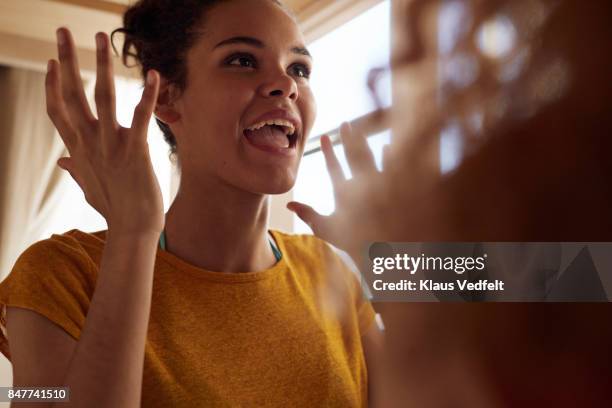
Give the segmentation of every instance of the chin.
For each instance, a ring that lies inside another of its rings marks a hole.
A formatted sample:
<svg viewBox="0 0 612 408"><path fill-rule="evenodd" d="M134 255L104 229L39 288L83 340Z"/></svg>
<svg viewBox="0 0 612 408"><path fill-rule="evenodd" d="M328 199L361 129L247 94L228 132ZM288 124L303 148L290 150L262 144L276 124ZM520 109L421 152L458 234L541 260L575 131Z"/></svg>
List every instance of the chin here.
<svg viewBox="0 0 612 408"><path fill-rule="evenodd" d="M284 194L288 192L293 188L293 184L288 186L279 188L270 189L264 194L275 195L280 195Z"/></svg>
<svg viewBox="0 0 612 408"><path fill-rule="evenodd" d="M255 166L242 167L240 184L247 190L254 193L276 195L283 194L291 190L294 186L297 179L299 163L266 163L263 165L259 164Z"/></svg>
<svg viewBox="0 0 612 408"><path fill-rule="evenodd" d="M249 180L247 189L252 192L262 194L278 195L283 194L289 191L294 187L296 179L293 175L286 174L284 175L266 176L254 177Z"/></svg>
<svg viewBox="0 0 612 408"><path fill-rule="evenodd" d="M292 189L296 181L292 180L289 182L276 182L272 183L269 181L264 184L257 189L260 193L272 195L278 195L286 193Z"/></svg>

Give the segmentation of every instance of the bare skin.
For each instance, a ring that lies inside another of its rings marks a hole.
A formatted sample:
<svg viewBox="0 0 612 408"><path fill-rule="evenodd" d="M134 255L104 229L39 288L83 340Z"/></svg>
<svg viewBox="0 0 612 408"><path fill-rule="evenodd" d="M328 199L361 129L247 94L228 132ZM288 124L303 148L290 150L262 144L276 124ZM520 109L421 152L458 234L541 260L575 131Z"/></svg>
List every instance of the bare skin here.
<svg viewBox="0 0 612 408"><path fill-rule="evenodd" d="M59 165L70 172L85 194L87 200L107 221L109 227L96 288L78 344L58 328L42 321L30 311L8 308L7 323L14 368L14 384L47 386L51 384L68 386L71 390L69 403L61 406L82 407L134 407L140 404L143 370L144 351L151 301L154 261L158 235L163 225L163 207L160 189L153 171L146 142L147 126L153 111L159 87L159 75L151 72L130 128L123 128L116 123L114 89L108 35L97 34L97 65L96 100L98 119L93 116L85 99L73 40L68 29L58 29L58 61L49 61L46 85L48 112L72 157L60 159ZM44 340L56 345L59 352L57 357L43 359L48 365L41 365L35 358L51 353L33 335L47 335ZM29 344L23 344L21 339L30 339Z"/></svg>
<svg viewBox="0 0 612 408"><path fill-rule="evenodd" d="M132 126L126 129L118 125L115 116L115 96L108 37L98 33L98 64L96 90L97 120L85 101L72 39L67 29L59 29L59 63L51 60L47 82L48 111L70 153L70 158L61 158L58 164L70 173L82 189L88 202L106 219L109 227L99 278L86 323L78 343L54 325L29 311L8 308L9 340L12 346L34 334L53 342L64 352L48 362L43 373L33 359L43 357L47 342L12 347L16 384L61 384L71 387L71 407L139 407L143 369L144 349L150 309L154 258L159 234L165 225L169 251L194 265L213 271L238 272L265 270L275 262L267 237L268 211L267 195L287 192L294 184L301 155L315 115L314 99L304 72L310 70L310 57L294 50L304 48L304 41L294 20L273 2L245 1L225 3L211 10L206 21L206 32L188 53L188 87L181 91L150 70L142 101L136 110ZM182 172L181 185L175 201L165 217L159 188L152 169L146 141L147 126L152 113L170 126L177 139ZM259 116L274 109L289 110L298 120L299 137L294 156L279 158L254 149L246 144L242 131ZM373 367L381 346L380 332L374 326L363 338L368 366ZM352 165L361 166L352 159L365 142L361 135L347 147ZM220 42L237 36L255 38L261 46L240 42L217 47ZM323 147L328 164L334 160L326 138ZM319 237L333 239L324 228L314 228ZM248 59L227 59L236 53L249 54ZM263 13L268 17L265 21L255 18ZM330 172L338 173L332 162ZM346 128L342 137L351 137ZM331 241L342 248L342 241Z"/></svg>
<svg viewBox="0 0 612 408"><path fill-rule="evenodd" d="M268 194L284 193L293 187L306 139L314 121L315 103L306 74L312 67L311 57L294 52L294 48L305 49L305 41L294 19L272 1L254 1L227 2L208 11L205 23L206 32L188 54L187 63L189 86L183 92L163 82L155 115L169 125L177 139L181 170L181 187L166 217L166 237L170 251L193 264L208 270L231 272L261 271L270 267L276 262L267 238L268 212ZM295 156L280 158L251 149L242 131L263 114L276 109L282 109L292 113L300 121ZM261 42L261 46L240 42L216 47L218 43L236 37L249 37ZM203 247L202 242L211 243Z"/></svg>

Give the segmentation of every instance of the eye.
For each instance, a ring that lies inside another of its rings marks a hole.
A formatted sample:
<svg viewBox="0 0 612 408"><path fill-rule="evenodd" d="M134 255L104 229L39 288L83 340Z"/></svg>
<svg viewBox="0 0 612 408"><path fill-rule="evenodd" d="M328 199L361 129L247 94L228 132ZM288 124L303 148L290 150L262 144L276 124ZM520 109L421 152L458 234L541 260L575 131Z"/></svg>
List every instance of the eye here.
<svg viewBox="0 0 612 408"><path fill-rule="evenodd" d="M297 63L298 64L293 64L290 68L290 72L294 75L304 78L309 78L311 74L311 72L310 68L306 65L305 64Z"/></svg>
<svg viewBox="0 0 612 408"><path fill-rule="evenodd" d="M225 64L234 66L252 68L256 68L256 60L252 55L248 54L235 54L226 59Z"/></svg>

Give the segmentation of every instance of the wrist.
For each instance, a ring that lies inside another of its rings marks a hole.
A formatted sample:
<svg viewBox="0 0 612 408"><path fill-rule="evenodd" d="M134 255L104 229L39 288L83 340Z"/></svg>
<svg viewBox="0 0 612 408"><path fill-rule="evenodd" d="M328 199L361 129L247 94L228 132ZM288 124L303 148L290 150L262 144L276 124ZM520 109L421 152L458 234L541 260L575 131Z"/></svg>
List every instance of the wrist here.
<svg viewBox="0 0 612 408"><path fill-rule="evenodd" d="M107 219L108 231L112 232L116 235L138 237L145 237L155 235L159 238L160 235L164 228L165 221L164 217L152 219L145 221L129 220L126 216L119 218L119 217Z"/></svg>
<svg viewBox="0 0 612 408"><path fill-rule="evenodd" d="M110 239L122 241L139 242L145 242L152 241L157 242L159 239L163 228L130 228L113 226L109 226L106 236L107 240Z"/></svg>

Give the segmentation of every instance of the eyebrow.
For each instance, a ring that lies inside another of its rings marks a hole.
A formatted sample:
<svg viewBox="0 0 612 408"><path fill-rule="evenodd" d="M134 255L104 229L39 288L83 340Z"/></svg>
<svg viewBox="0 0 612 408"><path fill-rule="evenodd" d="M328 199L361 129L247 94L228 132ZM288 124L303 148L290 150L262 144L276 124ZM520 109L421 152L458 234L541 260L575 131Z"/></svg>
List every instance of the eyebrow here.
<svg viewBox="0 0 612 408"><path fill-rule="evenodd" d="M213 49L224 46L234 44L245 44L259 48L264 48L265 44L260 40L256 38L252 37L244 36L237 36L222 41L217 44ZM289 50L293 53L306 56L312 58L310 52L304 47L298 46L294 46Z"/></svg>

